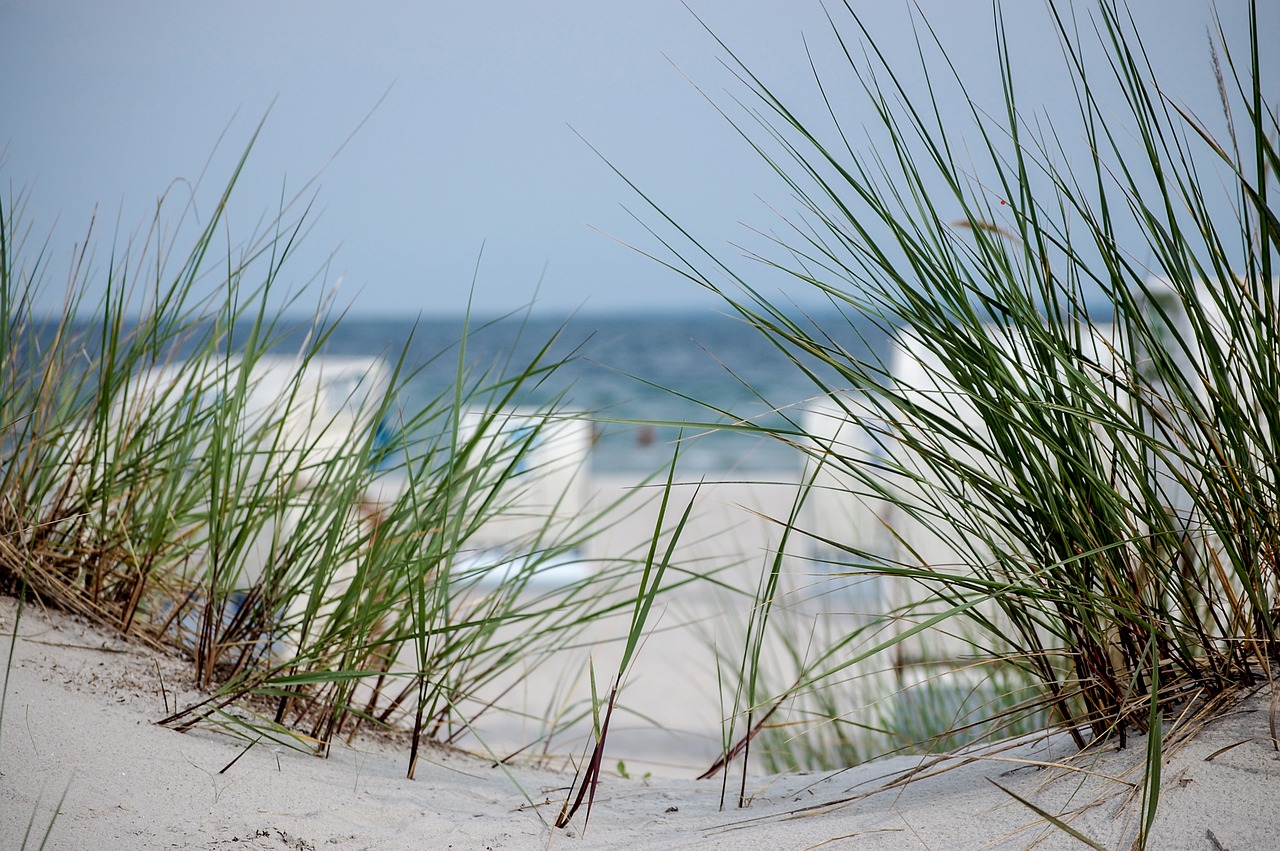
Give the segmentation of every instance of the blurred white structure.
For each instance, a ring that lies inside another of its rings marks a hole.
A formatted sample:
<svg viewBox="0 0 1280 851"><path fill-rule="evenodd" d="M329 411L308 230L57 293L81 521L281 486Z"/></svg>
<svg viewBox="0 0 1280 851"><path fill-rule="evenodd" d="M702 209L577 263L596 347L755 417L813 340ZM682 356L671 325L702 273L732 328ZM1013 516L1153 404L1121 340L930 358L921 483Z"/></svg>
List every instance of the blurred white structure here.
<svg viewBox="0 0 1280 851"><path fill-rule="evenodd" d="M239 356L168 363L132 375L107 416L109 447L139 434L143 440L159 438L176 426L199 423L210 430L218 409L228 405L230 398L243 399L234 424L229 425L235 439L262 444L261 468L299 468L307 478L298 484L305 485L325 463L358 449L352 438L375 427L374 418L389 388L389 371L385 362L378 358L318 357L305 361L290 357L259 357L246 370ZM87 428L71 445L72 453L86 448L94 437ZM210 437L206 432L195 444L196 450L208 450Z"/></svg>
<svg viewBox="0 0 1280 851"><path fill-rule="evenodd" d="M811 534L808 555L818 571L829 559L831 572L849 571L840 564L859 561L839 545L899 568L960 574L993 556L953 519L965 517L962 507L930 485L939 475L901 437L907 424L889 422L866 398L846 395L809 404L802 427L819 454L809 456L805 478L812 481L802 528ZM889 389L931 416L965 429L978 429L979 445L987 440L981 416L929 343L913 329L906 329L889 344L888 371L893 380ZM848 583L843 596L829 596L855 611L910 614L892 627L898 633L951 607L914 579L899 577L860 578L854 575L828 581ZM955 661L974 654L974 636L954 633L969 624L961 617L915 635L895 648L900 664ZM1108 324L1080 328L1081 354L1101 372L1112 371L1119 343L1115 329ZM995 464L974 448L934 434L915 433L911 440L928 441L937 454L998 476ZM1006 366L1030 376L1033 364L1017 337L998 327L987 327L990 342L1007 353ZM879 492L849 468L860 468L883 489ZM1001 622L994 606L983 604L989 618ZM833 457L823 462L819 453L828 449Z"/></svg>
<svg viewBox="0 0 1280 851"><path fill-rule="evenodd" d="M264 573L279 541L292 535L307 510L305 491L325 480L327 468L343 467L352 471L371 433L379 426L375 418L389 389L390 373L385 361L377 358L316 357L303 362L291 357L260 357L245 371L239 357L172 364L139 374L125 405L153 406L151 416L164 417L164 409L176 407L183 399L197 399L195 410L205 416L232 397L244 399L239 415L231 430L231 439L239 443L235 451L251 457L246 487L278 488L280 493L300 495L282 512L282 529L269 522L260 530L246 556L236 587L251 587ZM206 436L195 450L208 453L210 447ZM244 395L238 395L237 382L244 380ZM358 518L353 516L351 533L356 535Z"/></svg>
<svg viewBox="0 0 1280 851"><path fill-rule="evenodd" d="M1162 454L1143 448L1135 436L1096 428L1099 463L1109 463L1109 448L1121 449L1131 458L1144 451L1143 465L1161 504L1187 538L1206 536L1194 509L1197 501L1195 477L1184 457L1208 457L1212 450L1192 421L1199 405L1210 405L1210 389L1196 377L1206 374L1206 344L1218 346L1233 388L1244 404L1256 398L1249 370L1231 364L1229 327L1213 294L1203 284L1184 297L1167 281L1154 278L1133 294L1151 341L1130 354L1128 329L1111 323L1078 326L1079 351L1072 356L1072 367L1095 379L1118 408L1139 415L1151 439L1171 448ZM865 400L849 397L811 405L803 426L819 448L827 441L843 462L829 462L820 469L809 459L814 488L808 500L806 529L817 537L808 555L841 561L839 549L823 544L820 538L842 543L902 567L955 573L993 557L950 518L963 517L966 512L928 485L940 475L896 438L907 425L885 423ZM918 409L976 435L978 446L989 441L981 415L927 340L908 327L892 340L887 360L892 392L900 394ZM1034 398L1037 366L1016 328L987 326L988 342L1005 354L1002 363L983 368L1008 368L1014 380L1023 379ZM929 600L927 589L909 579L883 579L880 597L885 612L909 608L916 622L945 609L945 604ZM943 635L931 630L912 639L902 653L917 660L954 660L974 652L966 637ZM972 447L932 432L910 437L929 440L937 454L999 477L1001 471ZM896 470L886 481L892 500L871 494L866 484L840 468L842 463L861 465L888 464ZM1153 366L1159 348L1173 371L1187 377L1185 389L1176 390L1165 373ZM893 506L893 501L916 506L929 518L927 522Z"/></svg>
<svg viewBox="0 0 1280 851"><path fill-rule="evenodd" d="M859 467L872 467L886 460L886 451L880 441L889 439L878 416L860 398L849 396L819 399L805 405L800 426L812 445L813 454L807 455L803 481L809 486L801 520L801 528L813 534L807 540L805 570L820 590L825 605L849 609L853 613L883 613L886 601L886 579L872 575L858 576L852 564L860 560L862 552L871 558L888 556L891 542L887 530L895 520L891 503L873 492L855 470Z"/></svg>
<svg viewBox="0 0 1280 851"><path fill-rule="evenodd" d="M583 521L590 495L588 466L593 440L592 424L572 412L519 409L495 412L465 410L459 422L458 447L473 445L471 467L479 472L479 493L472 497L473 505L489 501L493 513L467 541L468 552L455 564L455 570L486 572L490 581L499 581L508 575L535 565L534 580L551 585L585 579L591 568L574 553L546 559L538 551L567 539Z"/></svg>
<svg viewBox="0 0 1280 851"><path fill-rule="evenodd" d="M314 527L315 488L352 481L376 482L366 463L368 443L379 440L377 418L389 391L390 370L382 359L341 357L261 357L250 362L234 355L168 363L137 372L120 388L104 417L87 423L65 443L61 464L67 480L66 500L95 492L113 501L87 516L110 523L118 510L128 510L136 520L153 506L146 504L149 482L166 480L187 492L182 516L166 516L164 522L190 529L191 548L185 556L187 575L201 588L211 582L230 596L231 608L270 570L285 571L304 586L319 575L335 597L356 572L354 563L326 564L302 563L295 553L282 558L299 529ZM350 553L367 529L363 501L374 497L361 493L346 510L338 506L338 535L345 544L334 550ZM217 547L234 555L216 561L218 576L212 577L215 524L223 528ZM157 617L163 619L184 592L174 588L175 600L158 602ZM294 595L288 614L295 615L305 603L306 593ZM118 508L115 501L136 503L125 509Z"/></svg>
<svg viewBox="0 0 1280 851"><path fill-rule="evenodd" d="M1205 374L1206 353L1187 304L1168 279L1157 278L1148 282L1144 291L1136 294L1138 305L1152 334L1154 345L1162 349L1175 371L1192 378L1190 390L1198 405L1210 405L1210 388L1193 377ZM1177 392L1152 364L1154 352L1138 349L1134 365L1144 381L1144 392L1151 394L1150 404L1159 408L1167 422L1164 426L1147 418L1146 431L1154 440L1179 442L1199 431L1191 424L1195 414L1176 401ZM1154 484L1170 514L1185 532L1198 525L1194 513L1195 497L1189 489L1186 472L1164 458L1151 457ZM1201 282L1194 291L1194 311L1222 350L1229 351L1229 336L1227 324L1220 307ZM1228 363L1224 364L1239 384L1236 389L1241 399L1254 397L1250 369L1235 369ZM1178 446L1180 450L1211 452L1211 447L1201 445L1192 447Z"/></svg>

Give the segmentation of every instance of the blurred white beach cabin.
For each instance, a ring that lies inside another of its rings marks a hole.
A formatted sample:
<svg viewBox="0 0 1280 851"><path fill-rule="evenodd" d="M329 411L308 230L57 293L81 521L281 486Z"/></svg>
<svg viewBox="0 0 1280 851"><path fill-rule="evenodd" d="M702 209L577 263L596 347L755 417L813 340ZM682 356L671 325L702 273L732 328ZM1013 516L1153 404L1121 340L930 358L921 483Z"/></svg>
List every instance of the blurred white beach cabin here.
<svg viewBox="0 0 1280 851"><path fill-rule="evenodd" d="M140 468L144 477L153 464L177 465L193 497L190 515L169 521L211 525L217 500L210 475L215 439L233 444L228 470L231 506L223 499L221 511L238 533L245 528L252 530L216 583L236 600L263 577L313 507L307 490L356 471L366 456L363 450L380 423L375 422L389 389L390 369L380 358L262 356L247 364L237 355L166 363L138 371L119 391L103 422L89 423L67 441L62 458L71 491L84 493L117 471L122 463ZM199 544L187 557L188 572L194 579L211 566L207 544ZM359 504L352 505L341 533L356 541L363 522ZM241 502L268 505L280 506L271 516L248 517L239 512ZM332 565L330 587L349 581L356 571L353 564ZM375 502L385 495L371 492L360 497ZM374 480L372 472L364 470L367 483Z"/></svg>
<svg viewBox="0 0 1280 851"><path fill-rule="evenodd" d="M869 474L888 457L883 441L891 439L877 413L860 397L848 395L818 399L806 404L800 426L812 445L813 454L807 455L803 481L810 487L803 508L801 528L809 532L805 571L825 605L847 609L850 614L883 613L887 595L886 578L869 573L860 574L855 565L864 557L873 560L891 555L891 530L897 521L892 503L873 491L856 470L861 467Z"/></svg>
<svg viewBox="0 0 1280 851"><path fill-rule="evenodd" d="M113 455L124 444L141 463L149 451L177 434L195 431L200 435L184 451L194 469L211 451L212 423L230 396L243 400L230 433L239 461L250 465L239 473L242 489L287 495L277 523L268 518L241 553L239 574L220 578L220 586L243 589L253 586L270 567L273 559L313 509L308 490L328 482L350 482L352 475L360 484L344 534L358 541L364 523L391 507L407 487L404 470L378 471L364 468L368 441L394 440L394 430L378 419L390 388L390 366L381 358L316 356L305 360L286 356L262 356L246 366L238 356L172 362L137 372L122 389L109 415L106 436L89 425L69 442L64 454L74 485L84 491L116 461ZM588 462L592 446L592 424L573 413L527 409L493 412L468 409L460 415L458 446L474 442L467 467L480 473L466 505L476 506L487 498L494 513L464 543L465 551L456 555L454 570L495 580L533 565L536 581L562 583L585 577L588 568L576 553L548 555L535 552L560 540L582 516L588 499ZM355 573L355 564L343 564L332 571L331 598ZM198 555L191 563L192 572L203 569ZM209 482L191 482L193 487L208 489Z"/></svg>
<svg viewBox="0 0 1280 851"><path fill-rule="evenodd" d="M583 522L590 494L589 461L593 443L592 423L576 412L519 408L495 412L465 410L459 424L459 447L474 442L477 467L485 471L480 487L489 492L472 495L473 505L488 501L494 512L466 542L467 551L455 560L455 570L467 574L479 570L488 581L499 582L512 574L532 568L531 580L540 584L562 584L586 579L591 568L578 551L546 552L572 537Z"/></svg>
<svg viewBox="0 0 1280 851"><path fill-rule="evenodd" d="M1167 279L1156 278L1149 281L1144 292L1137 294L1138 304L1154 337L1154 341L1171 359L1175 370L1185 376L1204 375L1205 351L1183 298ZM1163 503L1184 531L1194 529L1197 523L1194 513L1194 498L1186 483L1187 477L1165 459L1152 458L1154 483ZM1218 303L1202 281L1195 289L1196 312L1221 351L1230 351L1230 331ZM1136 369L1143 378L1146 391L1157 401L1174 399L1176 395L1166 382L1153 375L1145 368L1153 355L1140 351L1135 360ZM1178 403L1161 404L1162 413L1177 434L1184 436L1196 433L1196 429L1189 427L1192 414ZM1249 369L1235 369L1228 363L1241 398L1255 398ZM1200 405L1210 405L1210 389L1201 382L1193 381L1190 389ZM1148 433L1159 440L1163 433L1155 422L1147 425ZM1194 450L1210 451L1207 446L1187 447Z"/></svg>
<svg viewBox="0 0 1280 851"><path fill-rule="evenodd" d="M802 424L817 451L808 458L806 480L812 482L803 520L810 543L807 555L818 568L838 575L830 583L846 582L843 593L830 593L828 599L855 612L904 615L890 626L891 633L900 633L948 608L916 580L902 577L865 577L845 566L863 559L903 568L956 573L992 556L953 520L963 512L929 484L938 476L917 453L900 440L904 424L886 422L884 413L864 397L848 394L809 405ZM905 329L891 342L887 360L891 391L945 421L981 430L982 419L931 345L913 329ZM937 663L957 664L974 655L977 636L965 634L966 619L952 619L914 636L894 647L897 666ZM1084 355L1108 370L1119 344L1111 324L1080 329ZM974 447L917 433L912 439L936 439L935 450L974 468L992 467L991 460L977 455ZM1007 353L1010 366L1030 362L1015 337L994 325L985 330L992 342ZM988 616L999 622L993 606L986 606Z"/></svg>
<svg viewBox="0 0 1280 851"><path fill-rule="evenodd" d="M895 436L896 425L888 425L864 398L848 395L811 404L802 423L817 452L809 457L806 478L814 483L806 503L805 530L811 534L808 554L817 571L849 572L844 565L856 560L833 543L901 567L956 571L988 556L947 518L959 515L926 485L912 485L913 476L926 483L936 478ZM908 327L891 341L887 362L893 391L948 421L982 430L982 419L927 340ZM1149 329L1183 375L1194 376L1206 357L1184 300L1166 280L1152 279L1135 297ZM929 602L927 589L911 579L886 577L874 582L852 575L836 579L850 584L845 602L873 612L910 611L914 623L946 608L939 602ZM1140 351L1128 358L1125 328L1111 323L1079 327L1082 356L1100 376L1115 373L1127 359L1140 374L1153 355ZM975 652L969 636L927 630L897 647L899 664L957 663ZM1189 475L1159 458L1149 458L1150 472L1164 507L1185 531L1196 529ZM1211 295L1201 286L1195 295L1198 314L1221 346L1227 343L1227 326ZM990 340L1007 353L1007 362L1012 368L1031 363L1017 335L991 325L986 330ZM869 467L887 464L899 472L887 476L884 496L875 492L845 464ZM1170 398L1169 387L1146 376L1142 386L1170 419L1190 415L1163 402ZM972 448L941 439L936 448L979 468L988 460L974 456ZM931 521L926 523L893 505L896 500L922 507ZM1108 390L1121 406L1134 404L1114 383ZM1200 402L1208 403L1207 388L1193 385ZM821 460L825 448L838 460ZM1251 393L1244 376L1240 392ZM954 630L964 625L947 622L946 629ZM1098 432L1100 442L1112 439ZM899 632L912 624L900 623Z"/></svg>
<svg viewBox="0 0 1280 851"><path fill-rule="evenodd" d="M112 453L127 445L135 452L184 435L183 430L196 429L197 435L188 450L189 459L207 455L218 412L233 395L242 400L234 423L225 423L231 439L252 463L247 482L252 485L265 478L289 477L287 486L298 491L318 481L329 464L354 456L362 449L359 439L374 430L378 408L388 392L390 373L385 361L377 358L317 357L304 361L291 357L260 357L250 364L246 374L239 356L167 363L137 372L119 392L106 418L106 436L96 433L92 423L69 441L65 455L77 485L84 488L92 474L101 475L115 460ZM238 395L241 380L244 384L243 396Z"/></svg>

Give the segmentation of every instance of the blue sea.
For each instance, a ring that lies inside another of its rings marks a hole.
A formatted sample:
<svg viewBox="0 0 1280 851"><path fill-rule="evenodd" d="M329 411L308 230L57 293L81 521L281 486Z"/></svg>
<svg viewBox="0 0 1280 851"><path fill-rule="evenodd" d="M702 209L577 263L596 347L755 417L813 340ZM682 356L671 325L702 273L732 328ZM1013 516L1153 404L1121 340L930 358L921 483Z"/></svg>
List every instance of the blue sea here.
<svg viewBox="0 0 1280 851"><path fill-rule="evenodd" d="M802 464L798 452L782 443L729 431L710 431L696 424L733 422L735 418L781 424L786 421L775 411L804 402L821 392L811 379L762 334L738 319L707 310L697 312L576 316L567 320L518 316L488 323L471 319L463 361L473 376L488 369L516 374L550 344L542 362L567 361L519 396L527 404L558 403L601 419L592 465L599 472L653 472L669 464L681 427L637 422L687 423L680 446L680 468L684 474L751 474L766 471L794 471ZM397 401L402 409L412 410L449 389L457 376L464 323L461 319L400 320L345 317L323 347L331 355L383 356L393 360L406 352L405 367L419 371ZM852 320L833 312L806 319L855 357L883 354L885 332L866 320ZM829 372L823 377L840 387L838 377Z"/></svg>

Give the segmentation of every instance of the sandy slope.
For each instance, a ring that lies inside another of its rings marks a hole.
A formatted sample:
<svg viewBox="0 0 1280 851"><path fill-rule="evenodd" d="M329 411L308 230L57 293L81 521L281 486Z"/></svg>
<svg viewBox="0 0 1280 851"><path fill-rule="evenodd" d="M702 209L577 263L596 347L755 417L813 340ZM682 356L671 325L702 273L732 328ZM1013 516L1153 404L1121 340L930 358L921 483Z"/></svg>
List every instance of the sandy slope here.
<svg viewBox="0 0 1280 851"><path fill-rule="evenodd" d="M61 795L66 799L49 835L48 849L369 849L626 848L630 849L831 847L952 849L994 847L1081 848L1075 839L1044 828L1035 815L994 786L989 778L1055 812L1074 810L1073 825L1108 848L1127 847L1136 832L1136 805L1126 796L1143 743L1072 762L1078 771L1039 768L1033 761L1069 756L1065 741L1027 745L996 758L977 761L907 787L865 795L887 779L921 764L919 758L900 758L837 774L748 778L749 810L721 809L719 782L605 779L585 833L580 815L567 832L548 827L570 778L548 771L516 766L509 776L478 757L433 750L412 782L404 778L404 749L367 741L325 760L260 744L224 771L244 745L213 733L180 734L154 725L168 702L193 698L177 660L158 658L68 617L27 609L20 625L0 737L0 847L18 848L34 813L31 847L38 847ZM1268 731L1269 699L1256 695L1223 716L1164 764L1164 796L1151 848L1256 850L1280 847L1280 765ZM7 598L0 601L1 651L6 657L16 604Z"/></svg>

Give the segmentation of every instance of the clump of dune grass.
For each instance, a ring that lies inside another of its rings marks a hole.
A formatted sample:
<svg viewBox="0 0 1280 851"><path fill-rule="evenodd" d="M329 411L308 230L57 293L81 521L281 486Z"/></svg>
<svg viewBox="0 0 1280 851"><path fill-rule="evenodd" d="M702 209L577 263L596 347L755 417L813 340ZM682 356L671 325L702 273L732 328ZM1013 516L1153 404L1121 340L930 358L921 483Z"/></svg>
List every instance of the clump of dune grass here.
<svg viewBox="0 0 1280 851"><path fill-rule="evenodd" d="M829 335L795 319L795 310L677 226L662 262L709 290L812 377L815 397L850 428L837 436L793 412L785 428L740 424L794 444L812 459L805 500L834 489L856 507L875 544L854 527L823 526L799 511L781 519L801 571L853 582L874 574L888 583L876 631L856 630L813 648L786 694L813 693L866 664L889 658L895 671L976 668L1034 685L1037 707L1079 744L1146 733L1140 845L1158 806L1162 746L1198 708L1269 680L1280 643L1280 446L1280 293L1276 270L1280 225L1274 202L1279 155L1273 81L1263 80L1258 5L1249 4L1249 37L1237 44L1212 31L1202 71L1218 85L1226 120L1219 132L1155 80L1142 36L1122 5L1103 0L1089 5L1047 4L1075 101L1032 112L1013 69L999 3L992 17L1002 91L992 104L970 92L926 20L916 24L923 87L908 87L898 57L882 56L850 5L832 29L859 100L836 99L831 70L814 68L826 113L798 115L744 65L735 69L748 92L735 126L793 191L801 209L755 253L759 278L777 274L814 289L845 316L870 317L899 342L902 358L853 358ZM812 732L823 743L843 719L866 723L857 706L837 707ZM760 716L779 697L748 689L740 711ZM780 605L776 581L762 582L759 613ZM748 681L764 642L745 643ZM968 113L963 126L942 118L955 103Z"/></svg>
<svg viewBox="0 0 1280 851"><path fill-rule="evenodd" d="M788 558L790 569L777 589L759 651L743 635L721 634L706 642L714 645L723 688L726 723L723 755L701 775L710 780L739 758L766 773L840 769L890 755L947 753L975 743L1024 736L1044 729L1054 719L1044 706L1035 680L1022 671L972 653L962 659L908 661L894 649L907 649L908 640L874 653L868 652L901 632L903 623L890 614L865 611L822 586L840 586L850 579L841 565L815 581L813 566L797 553ZM866 654L832 675L827 671Z"/></svg>
<svg viewBox="0 0 1280 851"><path fill-rule="evenodd" d="M616 504L583 510L529 499L541 469L537 446L570 416L561 400L534 405L534 391L559 365L547 342L530 362L477 370L468 361L465 343L438 356L456 359L455 381L415 408L406 407L419 366L393 350L381 361L345 366L326 356L326 345L342 318L325 299L287 290L283 273L306 220L286 207L268 227L237 243L226 237L225 211L244 159L210 210L179 209L175 222L166 199L142 233L102 251L92 230L73 253L60 312L44 315L60 251L32 238L21 195L0 198L0 583L149 643L176 647L189 656L193 683L211 694L162 720L179 730L211 725L245 738L325 751L363 724L410 730L410 778L424 741L455 742L475 733L482 715L501 712L514 685L592 621L627 611L640 593L633 558L583 563L582 546L615 514ZM542 577L574 562L581 569L552 584ZM502 520L505 539L488 534Z"/></svg>

